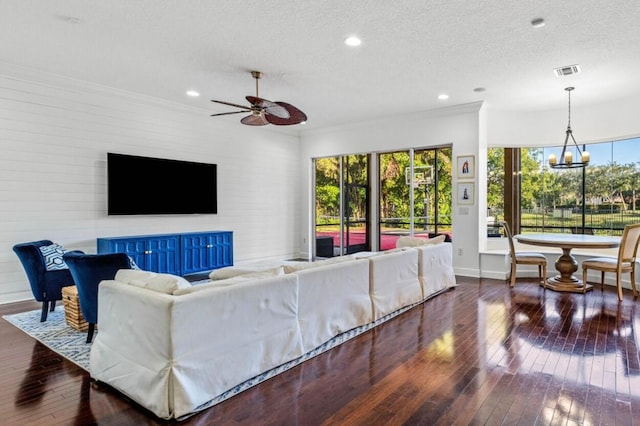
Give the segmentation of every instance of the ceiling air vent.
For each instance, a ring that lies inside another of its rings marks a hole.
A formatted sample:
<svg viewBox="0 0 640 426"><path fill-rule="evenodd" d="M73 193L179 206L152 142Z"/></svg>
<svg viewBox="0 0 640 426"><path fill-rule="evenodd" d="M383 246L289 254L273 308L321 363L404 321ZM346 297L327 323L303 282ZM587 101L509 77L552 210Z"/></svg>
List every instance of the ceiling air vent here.
<svg viewBox="0 0 640 426"><path fill-rule="evenodd" d="M554 70L557 76L560 77L580 73L580 69L579 65L576 64L574 65L565 66L557 68Z"/></svg>

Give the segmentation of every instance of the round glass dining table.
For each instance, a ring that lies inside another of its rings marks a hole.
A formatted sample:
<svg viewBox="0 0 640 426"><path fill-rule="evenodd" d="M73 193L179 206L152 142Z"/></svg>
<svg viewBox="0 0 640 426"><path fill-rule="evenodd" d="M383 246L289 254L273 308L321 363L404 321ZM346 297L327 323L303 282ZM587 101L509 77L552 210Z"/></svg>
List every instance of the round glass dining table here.
<svg viewBox="0 0 640 426"><path fill-rule="evenodd" d="M620 246L620 237L586 235L580 234L573 234L533 233L531 234L520 234L513 236L519 243L531 245L550 247L556 247L562 249L562 255L555 261L555 267L559 275L547 279L546 287L558 291L583 293L592 289L592 284L582 283L582 280L573 275L578 269L578 263L574 256L570 253L573 248L584 249L601 249L614 248Z"/></svg>

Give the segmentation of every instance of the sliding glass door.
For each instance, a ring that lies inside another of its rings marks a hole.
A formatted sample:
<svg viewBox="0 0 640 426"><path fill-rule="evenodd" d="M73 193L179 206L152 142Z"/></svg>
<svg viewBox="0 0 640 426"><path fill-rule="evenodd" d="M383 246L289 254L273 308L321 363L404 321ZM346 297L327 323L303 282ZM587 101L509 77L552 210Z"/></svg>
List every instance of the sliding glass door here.
<svg viewBox="0 0 640 426"><path fill-rule="evenodd" d="M393 249L398 236L405 235L431 237L435 234L445 233L451 238L451 208L452 204L451 191L451 147L420 149L382 153L378 155L379 185L379 246L381 250Z"/></svg>
<svg viewBox="0 0 640 426"><path fill-rule="evenodd" d="M315 213L316 235L315 257L327 257L370 250L370 244L368 228L369 182L369 156L365 154L315 159Z"/></svg>

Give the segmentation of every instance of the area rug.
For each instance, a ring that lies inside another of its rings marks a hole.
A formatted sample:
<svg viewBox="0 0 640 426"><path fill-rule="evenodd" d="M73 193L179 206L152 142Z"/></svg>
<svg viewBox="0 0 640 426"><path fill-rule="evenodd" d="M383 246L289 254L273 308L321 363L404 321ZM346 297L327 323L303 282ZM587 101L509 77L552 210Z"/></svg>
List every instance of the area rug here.
<svg viewBox="0 0 640 426"><path fill-rule="evenodd" d="M91 344L86 342L87 333L76 330L67 325L65 319L64 306L56 306L55 311L49 313L46 321L40 323L41 309L10 315L5 315L1 317L55 352L87 371L89 371L90 361L90 354ZM97 329L94 335L94 339L98 332Z"/></svg>

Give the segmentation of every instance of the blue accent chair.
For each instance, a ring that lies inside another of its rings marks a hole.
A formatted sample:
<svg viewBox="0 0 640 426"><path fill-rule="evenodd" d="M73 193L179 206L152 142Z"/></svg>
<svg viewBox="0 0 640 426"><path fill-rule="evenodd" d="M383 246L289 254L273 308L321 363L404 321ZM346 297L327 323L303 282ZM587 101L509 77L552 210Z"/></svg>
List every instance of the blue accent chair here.
<svg viewBox="0 0 640 426"><path fill-rule="evenodd" d="M132 269L129 256L124 253L96 254L85 254L80 251L71 251L64 254L63 259L68 266L76 286L78 294L80 309L85 320L89 325L86 343L90 343L92 341L98 318L98 291L99 285L102 280L113 280L118 270L123 269Z"/></svg>
<svg viewBox="0 0 640 426"><path fill-rule="evenodd" d="M33 295L36 301L42 302L41 322L46 321L49 311L53 312L57 301L62 299L61 291L63 287L74 285L74 281L68 269L51 270L47 270L46 263L40 247L54 244L49 240L38 240L40 241L27 242L14 245L13 250L16 254L21 262L25 271L30 284Z"/></svg>

